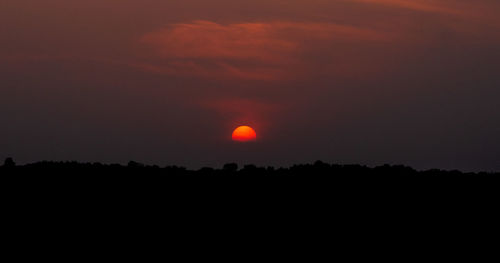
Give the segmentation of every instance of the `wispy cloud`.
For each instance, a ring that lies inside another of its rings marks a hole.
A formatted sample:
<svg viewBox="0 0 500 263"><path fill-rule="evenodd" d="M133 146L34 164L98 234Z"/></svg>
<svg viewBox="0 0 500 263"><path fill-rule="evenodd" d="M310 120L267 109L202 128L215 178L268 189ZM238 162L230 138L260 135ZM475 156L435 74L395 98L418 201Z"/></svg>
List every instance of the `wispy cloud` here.
<svg viewBox="0 0 500 263"><path fill-rule="evenodd" d="M390 6L408 9L419 11L430 12L444 13L453 14L459 14L464 13L460 10L455 8L450 7L450 5L445 5L442 1L424 0L351 0L351 1L364 3L375 4Z"/></svg>
<svg viewBox="0 0 500 263"><path fill-rule="evenodd" d="M195 21L191 23L175 24L143 36L141 42L153 47L160 58L157 64L143 67L160 72L215 77L267 80L280 79L289 72L292 66L298 64L302 53L312 48L312 42L351 41L382 41L387 39L386 35L373 30L351 26L323 23L274 22L260 23L244 23L224 25L208 21Z"/></svg>

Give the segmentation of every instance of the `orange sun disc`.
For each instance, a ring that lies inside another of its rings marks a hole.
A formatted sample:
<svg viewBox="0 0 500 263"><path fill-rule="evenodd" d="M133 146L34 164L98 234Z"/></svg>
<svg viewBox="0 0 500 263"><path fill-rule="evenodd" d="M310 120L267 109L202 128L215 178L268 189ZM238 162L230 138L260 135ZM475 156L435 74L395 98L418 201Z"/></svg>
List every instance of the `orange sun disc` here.
<svg viewBox="0 0 500 263"><path fill-rule="evenodd" d="M233 131L232 138L234 141L245 142L251 141L255 141L257 136L256 137L256 132L251 127L247 126L240 126Z"/></svg>

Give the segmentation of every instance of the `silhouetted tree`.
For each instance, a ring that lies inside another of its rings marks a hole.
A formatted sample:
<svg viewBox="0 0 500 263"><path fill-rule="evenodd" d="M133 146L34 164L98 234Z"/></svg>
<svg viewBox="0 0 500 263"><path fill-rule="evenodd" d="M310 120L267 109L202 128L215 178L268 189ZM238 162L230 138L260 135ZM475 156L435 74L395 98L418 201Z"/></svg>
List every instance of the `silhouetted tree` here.
<svg viewBox="0 0 500 263"><path fill-rule="evenodd" d="M102 180L110 182L114 180L111 176L116 174L125 175L161 175L164 180L179 180L186 178L230 178L234 180L242 179L246 182L257 182L260 178L265 177L271 180L276 179L280 180L288 178L302 182L310 182L315 186L339 186L354 183L362 183L368 186L372 184L387 185L395 185L406 180L409 184L403 184L408 187L416 183L431 179L435 182L438 181L445 182L462 178L493 178L500 181L500 173L463 173L459 171L445 171L436 169L424 171L418 171L410 167L399 165L385 165L372 168L360 165L347 165L331 164L318 161L312 164L297 164L287 168L261 167L251 164L246 165L240 170L236 163L225 164L220 170L207 167L197 170L189 170L184 167L172 166L161 167L157 166L148 166L137 162L131 161L125 166L118 164L85 163L71 162L41 162L23 165L17 165L12 158L7 158L0 168L2 174L14 173L63 175L64 180L71 178L85 178L78 175L90 176L94 174L105 174L111 177L98 177Z"/></svg>
<svg viewBox="0 0 500 263"><path fill-rule="evenodd" d="M235 163L228 163L223 166L223 170L226 172L236 172L238 169L238 165Z"/></svg>
<svg viewBox="0 0 500 263"><path fill-rule="evenodd" d="M130 161L128 164L128 167L131 168L144 168L145 166L145 165L134 161Z"/></svg>
<svg viewBox="0 0 500 263"><path fill-rule="evenodd" d="M3 167L7 168L11 168L16 166L16 164L13 159L14 158L9 158L11 157L5 159Z"/></svg>

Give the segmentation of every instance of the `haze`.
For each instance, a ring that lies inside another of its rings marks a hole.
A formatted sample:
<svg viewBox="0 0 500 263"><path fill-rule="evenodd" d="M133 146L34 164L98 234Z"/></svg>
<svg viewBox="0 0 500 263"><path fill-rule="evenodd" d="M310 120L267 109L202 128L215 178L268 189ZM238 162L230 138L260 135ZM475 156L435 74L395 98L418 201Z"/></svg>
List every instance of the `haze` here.
<svg viewBox="0 0 500 263"><path fill-rule="evenodd" d="M189 167L218 166L230 162L280 166L322 160L326 162L378 165L386 163L410 165L418 169L438 168L471 171L500 171L500 73L500 2L495 0L269 0L265 1L205 0L134 1L130 0L0 0L0 157L12 156L20 163L48 160L70 160L126 163L130 160L159 165L175 164ZM251 125L259 135L257 142L243 145L231 141L231 132L240 125Z"/></svg>

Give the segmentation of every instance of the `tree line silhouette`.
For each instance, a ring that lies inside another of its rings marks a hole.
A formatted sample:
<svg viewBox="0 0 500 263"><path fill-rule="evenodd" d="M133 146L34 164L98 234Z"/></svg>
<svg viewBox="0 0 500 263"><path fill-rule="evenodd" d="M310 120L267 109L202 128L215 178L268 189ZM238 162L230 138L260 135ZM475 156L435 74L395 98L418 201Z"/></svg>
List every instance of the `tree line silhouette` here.
<svg viewBox="0 0 500 263"><path fill-rule="evenodd" d="M161 167L157 165L146 165L138 162L130 161L127 165L115 164L89 163L80 163L75 161L59 162L44 161L30 164L21 165L17 165L12 158L6 158L2 167L0 165L0 173L5 174L13 173L30 174L41 174L64 175L69 176L73 174L82 175L82 174L93 175L97 174L148 175L160 175L168 177L256 177L278 177L323 178L327 179L342 178L390 178L394 179L409 178L423 178L427 177L432 178L450 178L483 177L500 178L500 173L490 173L486 172L472 173L473 172L466 173L456 170L448 171L444 170L434 169L423 171L418 171L410 167L401 165L384 165L371 168L371 167L360 165L351 165L329 164L321 161L317 161L312 164L297 164L286 168L282 167L278 168L272 167L261 167L251 164L244 165L240 168L238 164L234 163L228 163L219 169L208 167L195 170L190 170L184 167L174 166L169 166Z"/></svg>
<svg viewBox="0 0 500 263"><path fill-rule="evenodd" d="M329 164L321 161L309 164L298 164L287 167L261 167L251 164L240 166L235 163L229 163L220 168L207 167L193 170L178 166L167 166L147 165L132 161L126 165L114 164L45 161L18 166L12 158L8 158L0 168L0 191L16 209L24 209L34 203L43 210L47 205L56 204L58 211L65 211L70 207L86 207L90 202L92 210L107 211L117 206L127 209L130 205L151 211L162 211L166 213L173 207L180 207L184 210L201 209L210 215L215 204L223 204L227 212L237 207L253 207L271 212L285 205L291 208L298 205L317 211L324 211L330 213L343 210L355 214L361 211L369 211L373 214L379 214L381 205L391 204L391 213L405 207L413 207L425 205L425 210L440 211L453 203L457 206L467 205L476 207L488 200L499 200L500 173L466 173L458 171L431 170L419 171L407 166L399 165L374 166Z"/></svg>

